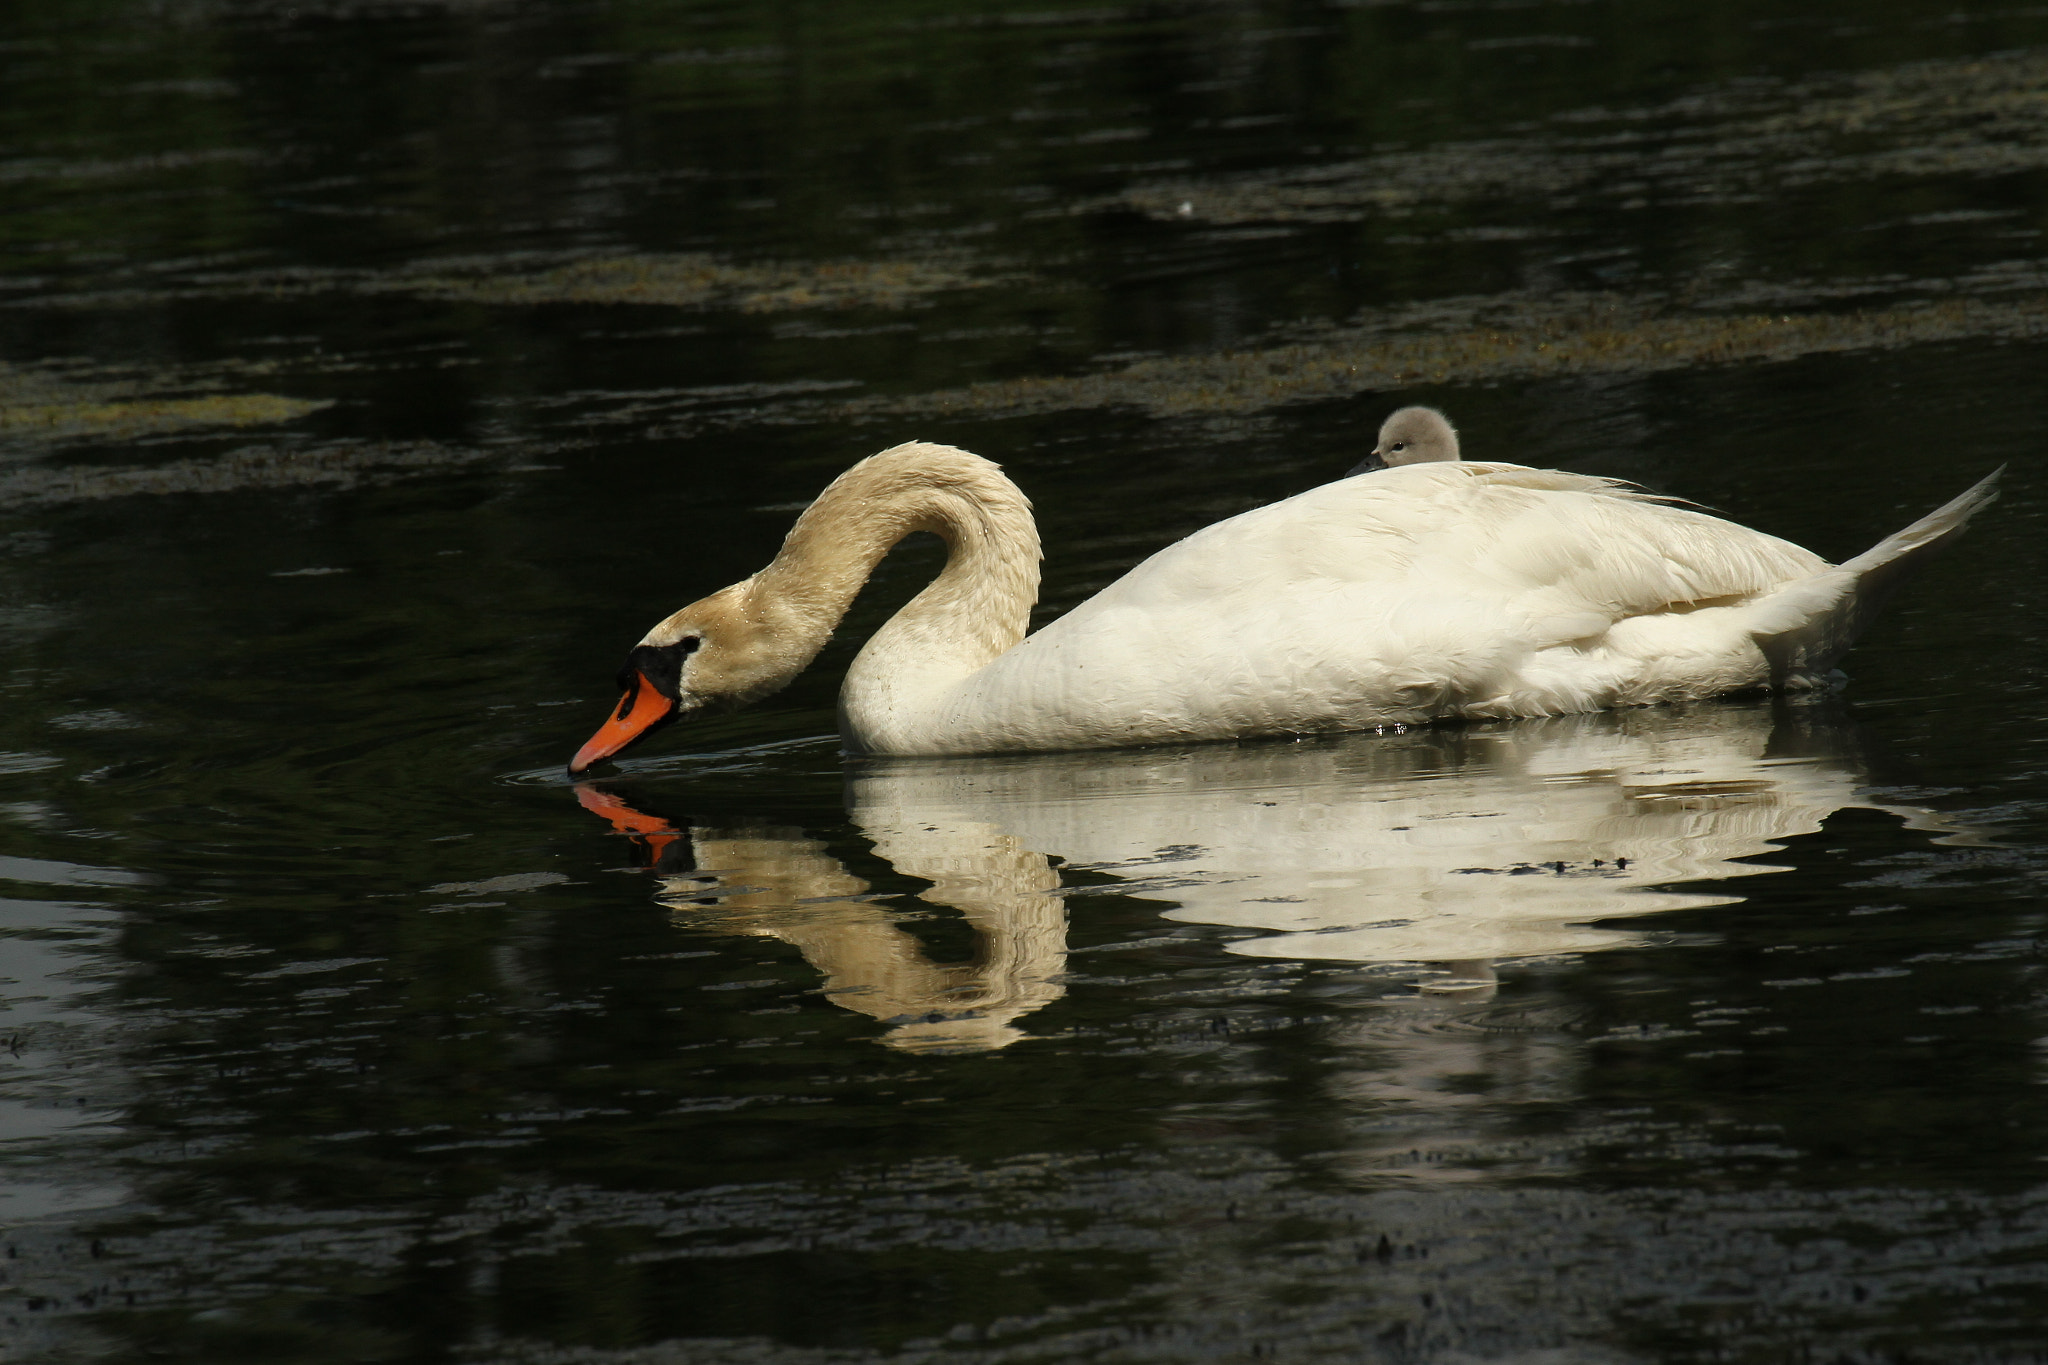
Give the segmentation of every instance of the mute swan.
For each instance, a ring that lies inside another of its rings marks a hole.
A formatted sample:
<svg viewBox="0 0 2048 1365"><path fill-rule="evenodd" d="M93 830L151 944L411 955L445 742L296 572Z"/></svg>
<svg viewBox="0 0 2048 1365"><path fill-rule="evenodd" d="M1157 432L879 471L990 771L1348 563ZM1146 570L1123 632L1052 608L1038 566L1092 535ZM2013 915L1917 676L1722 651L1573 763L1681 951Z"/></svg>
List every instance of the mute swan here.
<svg viewBox="0 0 2048 1365"><path fill-rule="evenodd" d="M1099 748L1363 729L1444 719L1560 715L1754 689L1816 687L1910 562L1950 538L1994 495L1996 472L1929 516L1839 567L1789 542L1656 499L1607 478L1440 457L1346 478L1214 524L1155 554L1099 594L1027 638L1041 552L1028 500L994 463L954 447L912 441L864 459L834 480L797 520L769 567L664 619L628 654L619 706L571 761L578 774L686 713L755 701L784 687L821 649L876 563L908 533L935 531L950 549L943 571L869 640L847 672L840 698L841 732L850 751L881 756Z"/></svg>

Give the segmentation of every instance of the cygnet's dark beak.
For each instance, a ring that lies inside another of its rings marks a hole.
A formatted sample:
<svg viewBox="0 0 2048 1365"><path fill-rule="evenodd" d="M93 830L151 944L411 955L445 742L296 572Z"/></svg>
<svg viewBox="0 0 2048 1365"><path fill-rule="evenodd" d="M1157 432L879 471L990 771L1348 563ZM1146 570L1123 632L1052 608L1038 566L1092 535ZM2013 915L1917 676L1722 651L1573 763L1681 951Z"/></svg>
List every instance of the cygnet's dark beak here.
<svg viewBox="0 0 2048 1365"><path fill-rule="evenodd" d="M1384 469L1388 467L1377 449L1371 452L1358 464L1346 473L1343 477L1350 477Z"/></svg>

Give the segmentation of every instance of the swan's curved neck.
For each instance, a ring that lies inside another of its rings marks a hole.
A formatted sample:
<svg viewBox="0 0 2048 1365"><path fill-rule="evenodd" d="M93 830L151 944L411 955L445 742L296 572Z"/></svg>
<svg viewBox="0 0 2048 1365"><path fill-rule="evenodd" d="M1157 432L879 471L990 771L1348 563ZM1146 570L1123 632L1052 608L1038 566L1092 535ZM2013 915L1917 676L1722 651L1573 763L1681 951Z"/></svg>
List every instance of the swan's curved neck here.
<svg viewBox="0 0 2048 1365"><path fill-rule="evenodd" d="M952 688L1024 639L1038 587L1040 547L1028 500L991 462L952 447L913 442L871 456L838 477L798 519L776 559L754 579L753 589L789 612L812 654L824 643L881 557L913 531L932 531L946 542L949 558L940 574L871 638L849 670L841 694L841 728L852 748L867 751L930 718Z"/></svg>

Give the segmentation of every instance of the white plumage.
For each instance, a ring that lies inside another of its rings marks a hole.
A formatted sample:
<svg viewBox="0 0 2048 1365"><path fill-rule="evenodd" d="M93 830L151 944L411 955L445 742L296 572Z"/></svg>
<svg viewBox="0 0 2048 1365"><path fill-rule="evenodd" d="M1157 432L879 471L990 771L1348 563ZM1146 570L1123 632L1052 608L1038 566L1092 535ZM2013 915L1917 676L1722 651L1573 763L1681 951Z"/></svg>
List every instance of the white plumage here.
<svg viewBox="0 0 2048 1365"><path fill-rule="evenodd" d="M1666 624L1673 606L1741 597L1825 569L1825 561L1783 541L1634 495L1605 480L1514 466L1457 462L1411 465L1344 480L1211 526L1145 561L1120 581L985 667L933 715L928 737L949 749L1056 748L1364 728L1449 717L1559 714L1722 691L1762 681L1763 657L1727 613L1686 612L1677 631Z"/></svg>
<svg viewBox="0 0 2048 1365"><path fill-rule="evenodd" d="M642 649L685 651L673 693L678 714L723 698L752 699L783 684L813 658L875 563L905 533L935 530L952 551L942 574L877 633L850 669L841 696L842 733L854 752L906 755L1093 748L1367 728L1458 718L1557 715L1766 687L1814 687L1906 563L1954 534L1992 496L1996 474L1912 527L1838 569L1796 545L1597 477L1451 458L1355 475L1213 525L1150 557L1115 584L1027 639L1022 631L1037 588L1038 543L1026 499L993 463L951 447L911 442L857 464L820 495L767 570L673 615L643 639ZM638 731L606 749L603 730L578 757L578 770L638 738Z"/></svg>

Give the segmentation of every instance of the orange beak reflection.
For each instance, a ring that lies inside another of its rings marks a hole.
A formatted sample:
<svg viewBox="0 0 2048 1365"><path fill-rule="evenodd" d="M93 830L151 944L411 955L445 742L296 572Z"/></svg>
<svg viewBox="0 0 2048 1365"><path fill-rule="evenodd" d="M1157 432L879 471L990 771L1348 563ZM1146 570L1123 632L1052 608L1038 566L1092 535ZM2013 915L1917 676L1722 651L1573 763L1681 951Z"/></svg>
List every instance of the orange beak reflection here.
<svg viewBox="0 0 2048 1365"><path fill-rule="evenodd" d="M608 820L616 831L632 836L634 842L644 848L649 867L658 863L669 846L685 836L670 821L663 817L640 811L615 794L587 784L577 784L576 794L580 804L586 809Z"/></svg>
<svg viewBox="0 0 2048 1365"><path fill-rule="evenodd" d="M578 750L568 769L572 776L580 774L596 763L615 756L676 714L676 703L662 693L638 670L630 672L629 687L615 711L591 738Z"/></svg>

